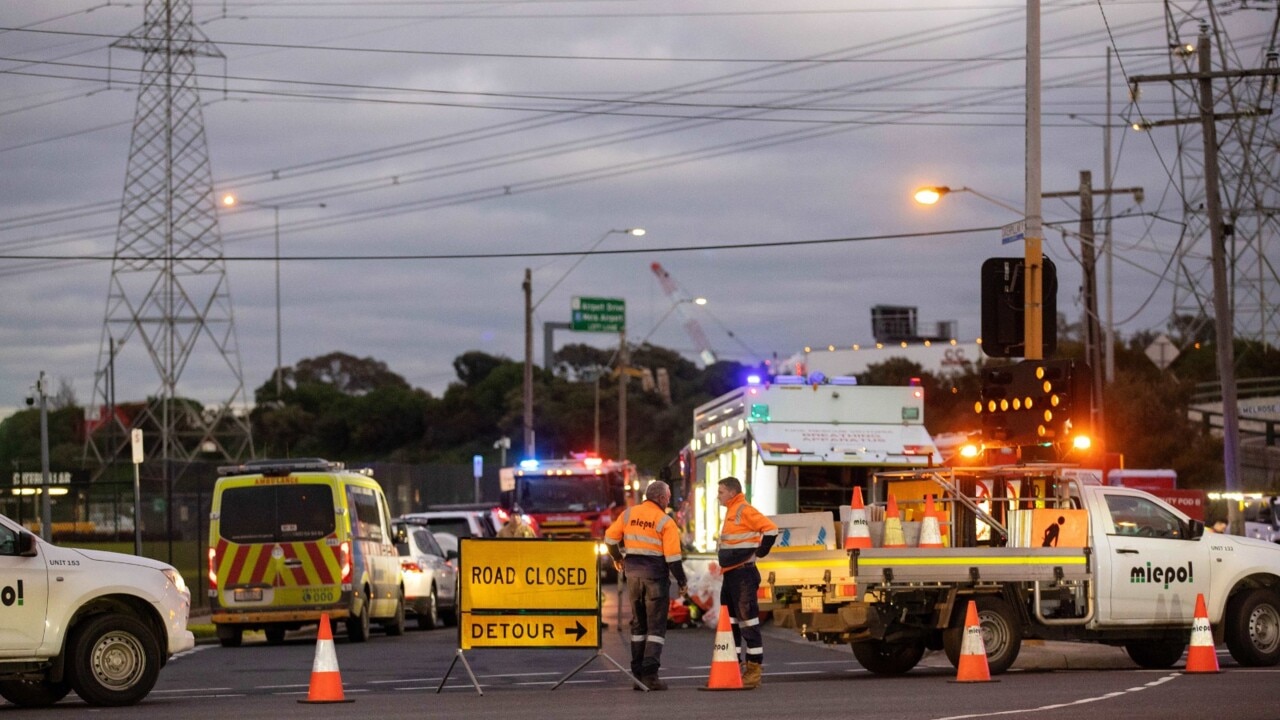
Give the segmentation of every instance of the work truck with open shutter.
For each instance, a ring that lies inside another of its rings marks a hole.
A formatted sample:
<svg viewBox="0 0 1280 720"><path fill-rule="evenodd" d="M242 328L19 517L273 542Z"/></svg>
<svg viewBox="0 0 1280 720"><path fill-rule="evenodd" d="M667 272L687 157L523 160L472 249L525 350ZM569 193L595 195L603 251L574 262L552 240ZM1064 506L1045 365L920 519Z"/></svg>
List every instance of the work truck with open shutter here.
<svg viewBox="0 0 1280 720"><path fill-rule="evenodd" d="M857 661L872 672L897 675L913 668L927 649L944 649L951 662L958 664L967 602L976 602L990 671L1000 674L1015 661L1024 638L1088 641L1124 647L1136 664L1153 669L1174 666L1188 644L1198 594L1204 596L1215 638L1225 641L1234 659L1243 666L1271 666L1280 662L1280 546L1256 539L1206 532L1203 524L1142 490L1085 484L1050 466L942 469L876 475L868 496L882 501L892 494L896 504L912 513L906 523L924 524L925 495L934 495L943 547L879 547L878 526L892 522L878 502L870 507L872 547L830 550L822 547L778 548L757 563L764 581L762 609L771 610L778 625L795 629L811 640L851 644Z"/></svg>

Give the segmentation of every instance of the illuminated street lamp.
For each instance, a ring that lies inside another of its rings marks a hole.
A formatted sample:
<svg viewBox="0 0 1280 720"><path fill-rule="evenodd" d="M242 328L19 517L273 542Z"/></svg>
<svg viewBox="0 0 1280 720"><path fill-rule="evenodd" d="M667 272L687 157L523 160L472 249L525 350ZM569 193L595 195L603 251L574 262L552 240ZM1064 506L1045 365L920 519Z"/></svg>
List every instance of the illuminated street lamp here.
<svg viewBox="0 0 1280 720"><path fill-rule="evenodd" d="M957 192L968 192L996 205L1022 216L1022 210L1002 201L968 187L953 188L946 186L925 186L914 191L913 197L917 203L924 205L933 205L939 202L944 195Z"/></svg>
<svg viewBox="0 0 1280 720"><path fill-rule="evenodd" d="M296 206L264 203L245 200L238 198L233 194L228 193L222 197L222 205L227 208L231 208L237 205L243 205L273 210L274 230L275 297L276 315L276 353L275 374L276 397L277 401L281 401L283 397L282 358L281 286L280 257L280 229L279 216L281 207L302 207ZM327 207L323 202L313 206L322 208Z"/></svg>
<svg viewBox="0 0 1280 720"><path fill-rule="evenodd" d="M534 457L533 407L532 357L533 349L533 311L598 247L612 234L623 234L639 237L647 233L642 227L622 229L610 229L600 236L543 294L536 302L532 302L532 269L526 269L523 287L525 294L525 355L523 385L523 398L524 452L526 460ZM620 460L624 454L626 429L625 424L625 394L626 374L622 372L619 384L620 446ZM625 330L620 335L621 367L625 368L627 361Z"/></svg>

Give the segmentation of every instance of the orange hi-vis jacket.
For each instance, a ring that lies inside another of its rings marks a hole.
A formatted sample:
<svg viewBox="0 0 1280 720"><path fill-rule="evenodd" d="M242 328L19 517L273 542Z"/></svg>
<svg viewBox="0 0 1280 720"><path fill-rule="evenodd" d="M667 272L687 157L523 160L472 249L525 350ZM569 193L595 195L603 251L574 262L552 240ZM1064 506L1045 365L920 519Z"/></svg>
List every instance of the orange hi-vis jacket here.
<svg viewBox="0 0 1280 720"><path fill-rule="evenodd" d="M744 494L738 493L727 505L725 518L718 541L718 561L723 571L735 569L767 554L778 534L778 527L769 518L747 503Z"/></svg>
<svg viewBox="0 0 1280 720"><path fill-rule="evenodd" d="M613 522L606 532L605 543L614 549L620 546L625 550L625 568L628 575L635 577L665 578L669 571L674 574L681 585L685 585L679 530L675 522L654 502L647 501L629 508Z"/></svg>

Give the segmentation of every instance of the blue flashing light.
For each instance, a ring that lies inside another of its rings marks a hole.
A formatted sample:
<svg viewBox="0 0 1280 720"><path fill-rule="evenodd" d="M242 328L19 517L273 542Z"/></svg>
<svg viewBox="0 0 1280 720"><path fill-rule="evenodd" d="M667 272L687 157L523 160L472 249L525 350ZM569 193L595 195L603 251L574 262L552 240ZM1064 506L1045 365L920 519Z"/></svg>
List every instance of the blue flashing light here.
<svg viewBox="0 0 1280 720"><path fill-rule="evenodd" d="M815 371L809 375L808 383L814 385L824 384L827 379L826 375L820 371Z"/></svg>
<svg viewBox="0 0 1280 720"><path fill-rule="evenodd" d="M761 384L761 377L757 374L752 374L747 376L747 384L753 386Z"/></svg>
<svg viewBox="0 0 1280 720"><path fill-rule="evenodd" d="M535 459L524 459L526 460L521 460L519 464L522 469L529 470L537 469L539 466L539 462Z"/></svg>
<svg viewBox="0 0 1280 720"><path fill-rule="evenodd" d="M805 384L805 378L800 375L778 375L773 378L773 382L778 385L801 385Z"/></svg>
<svg viewBox="0 0 1280 720"><path fill-rule="evenodd" d="M848 386L854 386L859 385L856 376L839 376L831 378L829 382L831 385Z"/></svg>

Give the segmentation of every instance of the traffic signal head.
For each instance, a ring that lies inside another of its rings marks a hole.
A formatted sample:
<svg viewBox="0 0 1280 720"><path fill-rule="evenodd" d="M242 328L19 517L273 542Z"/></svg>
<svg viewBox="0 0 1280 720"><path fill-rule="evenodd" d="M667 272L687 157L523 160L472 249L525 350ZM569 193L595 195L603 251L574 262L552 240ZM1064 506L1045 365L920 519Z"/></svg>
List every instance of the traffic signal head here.
<svg viewBox="0 0 1280 720"><path fill-rule="evenodd" d="M1091 410L1090 373L1085 365L1069 360L1028 360L1012 366L1005 366L984 371L982 397L974 408L982 418L984 435L988 441L1010 445L1056 444L1072 440L1087 428Z"/></svg>

